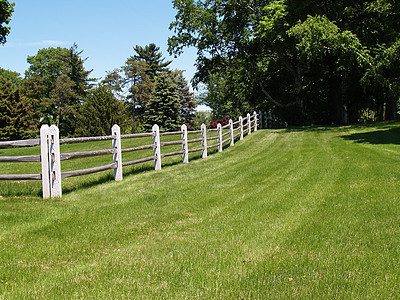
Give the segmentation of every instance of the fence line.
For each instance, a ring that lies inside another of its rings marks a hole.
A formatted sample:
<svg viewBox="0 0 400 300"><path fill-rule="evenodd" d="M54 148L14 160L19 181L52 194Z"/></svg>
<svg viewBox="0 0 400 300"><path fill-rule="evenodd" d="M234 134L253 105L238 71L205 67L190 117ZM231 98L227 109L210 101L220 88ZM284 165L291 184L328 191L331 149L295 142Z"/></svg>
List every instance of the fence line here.
<svg viewBox="0 0 400 300"><path fill-rule="evenodd" d="M114 170L114 178L117 182L123 179L122 167L154 160L154 170L162 170L162 158L181 154L183 163L189 163L189 153L202 151L202 158L206 158L208 154L208 149L218 147L218 152L222 152L224 144L228 142L233 146L236 137L242 140L245 133L251 135L252 129L257 132L258 122L262 127L262 111L258 115L255 111L252 115L248 114L245 118L241 117L235 123L230 119L228 124L223 126L218 122L217 128L206 128L205 124L201 124L201 130L188 131L186 125L182 125L180 131L168 132L161 132L157 123L152 128L152 132L121 135L119 125L114 125L111 130L111 135L95 137L84 137L59 139L59 129L54 125L45 125L41 127L39 139L0 142L0 147L20 147L41 145L41 155L17 156L0 156L0 162L41 162L42 174L0 174L0 180L42 180L42 188L43 198L62 197L61 179L76 176L84 175L112 169ZM112 163L91 168L61 172L61 161L73 159L105 155L113 155ZM92 141L112 140L112 149L107 149L67 153L60 153L60 144L82 143ZM153 143L136 147L122 149L121 139L131 139L140 137L153 137ZM146 157L131 161L122 162L122 153L137 151L145 149L153 149L153 156ZM182 150L161 154L161 147L172 145L182 145ZM180 134L180 140L161 142L161 137ZM201 148L189 149L189 143L201 142ZM201 134L201 138L188 139L188 135ZM216 132L216 136L207 137L207 132ZM216 144L208 145L207 141L216 140Z"/></svg>
<svg viewBox="0 0 400 300"><path fill-rule="evenodd" d="M281 118L276 116L270 112L268 113L259 111L258 116L259 114L259 120L260 128L281 128L286 127L289 125Z"/></svg>

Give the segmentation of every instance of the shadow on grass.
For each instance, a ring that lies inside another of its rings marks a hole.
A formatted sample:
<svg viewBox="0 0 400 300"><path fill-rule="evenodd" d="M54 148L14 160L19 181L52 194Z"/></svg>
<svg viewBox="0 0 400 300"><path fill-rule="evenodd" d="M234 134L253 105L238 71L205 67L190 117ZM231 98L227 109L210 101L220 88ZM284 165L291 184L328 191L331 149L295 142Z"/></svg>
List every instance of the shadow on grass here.
<svg viewBox="0 0 400 300"><path fill-rule="evenodd" d="M82 190L97 186L105 183L114 181L114 176L111 171L110 173L101 175L95 178L87 179L83 179L83 181L76 184L63 184L63 188L62 193L64 194L68 194L78 190ZM128 169L127 171L123 170L123 177L126 177L134 175L151 171L154 171L154 166L149 164L145 165L137 165L133 168ZM181 160L166 160L162 164L162 168L170 167L175 165L182 164ZM190 161L194 161L198 160L202 158L201 154L197 154L190 158ZM210 154L215 153L212 150Z"/></svg>
<svg viewBox="0 0 400 300"><path fill-rule="evenodd" d="M105 173L101 173L86 175L77 180L72 177L62 181L62 194L65 195L69 194L75 191L87 189L106 183L114 181L114 176L112 171L108 171ZM42 194L41 183L37 182L36 183L30 182L22 182L24 187L19 186L14 186L15 182L9 182L9 186L6 188L0 188L0 195L4 197L37 197L41 198ZM123 175L125 177L147 172L154 171L154 166L150 163L136 166L124 168ZM162 160L162 168L170 167L175 165L182 164L182 160L175 157L167 158ZM202 159L201 150L190 155L189 161L196 161ZM218 153L217 147L208 150L208 156ZM224 150L230 147L230 143L226 142L223 146ZM240 141L239 137L235 137L235 144Z"/></svg>
<svg viewBox="0 0 400 300"><path fill-rule="evenodd" d="M398 121L384 121L382 122L362 123L346 125L320 125L298 126L289 126L288 128L274 129L266 129L269 130L277 130L285 132L329 132L327 131L334 132L340 132L345 131L349 129L353 130L368 129L374 128L377 131L381 131L387 129L391 129L396 128L395 126L400 124Z"/></svg>
<svg viewBox="0 0 400 300"><path fill-rule="evenodd" d="M378 130L369 132L357 133L341 136L344 140L348 140L353 141L357 143L382 144L387 144L400 145L400 127L392 128L384 130Z"/></svg>

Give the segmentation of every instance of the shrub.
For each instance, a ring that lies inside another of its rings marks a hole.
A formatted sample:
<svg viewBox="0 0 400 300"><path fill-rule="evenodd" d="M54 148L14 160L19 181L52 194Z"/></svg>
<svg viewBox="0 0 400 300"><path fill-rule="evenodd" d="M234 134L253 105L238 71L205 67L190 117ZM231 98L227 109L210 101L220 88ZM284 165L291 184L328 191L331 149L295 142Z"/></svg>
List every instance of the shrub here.
<svg viewBox="0 0 400 300"><path fill-rule="evenodd" d="M359 115L358 122L365 123L369 122L373 122L377 120L375 111L371 110L368 107L367 109L363 109L359 111Z"/></svg>
<svg viewBox="0 0 400 300"><path fill-rule="evenodd" d="M231 118L227 115L222 118L217 120L214 120L210 122L210 128L217 128L218 123L219 123L223 126L227 125L228 123L229 125L229 120Z"/></svg>

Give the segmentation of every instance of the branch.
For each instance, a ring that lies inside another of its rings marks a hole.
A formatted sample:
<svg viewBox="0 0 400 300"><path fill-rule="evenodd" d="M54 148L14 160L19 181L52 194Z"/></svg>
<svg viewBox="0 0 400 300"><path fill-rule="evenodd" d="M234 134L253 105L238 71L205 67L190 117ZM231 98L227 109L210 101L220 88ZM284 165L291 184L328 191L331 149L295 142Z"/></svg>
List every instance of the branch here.
<svg viewBox="0 0 400 300"><path fill-rule="evenodd" d="M272 97L265 89L261 81L260 80L259 84L263 93L266 95L269 100L279 107L284 108L285 108L298 104L297 101L292 102L285 104L283 104L279 102L272 98Z"/></svg>

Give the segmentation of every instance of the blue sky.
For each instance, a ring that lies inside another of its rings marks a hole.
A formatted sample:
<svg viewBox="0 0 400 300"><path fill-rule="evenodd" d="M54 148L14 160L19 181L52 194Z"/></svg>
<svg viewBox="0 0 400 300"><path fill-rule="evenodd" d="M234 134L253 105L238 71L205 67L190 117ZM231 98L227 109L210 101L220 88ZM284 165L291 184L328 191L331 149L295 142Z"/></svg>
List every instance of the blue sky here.
<svg viewBox="0 0 400 300"><path fill-rule="evenodd" d="M10 23L11 31L4 46L0 46L0 67L21 73L23 75L28 66L26 60L28 56L36 55L37 51L42 48L55 47L71 47L74 42L78 44L78 50L83 50L82 57L87 58L85 65L86 70L94 69L90 76L97 78L104 77L106 72L122 66L128 57L134 54L133 46L138 45L143 46L153 43L159 46L164 56L169 60L174 60L170 68L186 70L185 75L188 80L192 78L195 71L194 63L196 56L196 49L189 49L181 56L176 59L167 55L167 38L173 34L169 29L169 24L174 20L175 14L171 0L115 0L111 1L99 0L13 0L15 3L14 12Z"/></svg>

